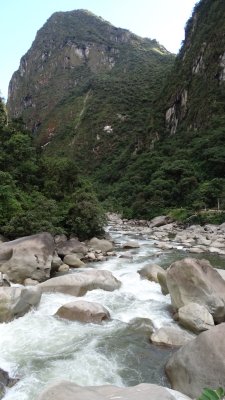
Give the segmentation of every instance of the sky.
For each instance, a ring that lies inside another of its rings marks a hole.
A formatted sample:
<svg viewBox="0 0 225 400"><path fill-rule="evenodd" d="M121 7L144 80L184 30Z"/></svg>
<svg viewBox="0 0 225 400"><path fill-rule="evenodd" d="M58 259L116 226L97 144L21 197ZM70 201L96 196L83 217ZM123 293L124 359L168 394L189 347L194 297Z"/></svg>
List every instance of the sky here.
<svg viewBox="0 0 225 400"><path fill-rule="evenodd" d="M1 0L0 38L0 53L1 57L0 68L0 93L6 100L8 91L8 85L14 71L18 69L21 57L27 52L35 38L37 30L41 28L48 18L56 11L66 11L78 9L86 9L103 18L118 27L127 29L140 36L155 39L173 53L177 53L184 38L184 27L187 20L191 15L194 6L198 0Z"/></svg>

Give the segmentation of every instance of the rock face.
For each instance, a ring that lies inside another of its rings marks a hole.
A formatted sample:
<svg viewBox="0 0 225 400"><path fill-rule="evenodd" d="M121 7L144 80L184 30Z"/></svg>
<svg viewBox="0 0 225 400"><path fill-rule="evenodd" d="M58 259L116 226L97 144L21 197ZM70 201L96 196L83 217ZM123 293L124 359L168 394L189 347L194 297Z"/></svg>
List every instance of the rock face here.
<svg viewBox="0 0 225 400"><path fill-rule="evenodd" d="M31 307L36 306L39 302L41 298L41 289L37 287L32 288L16 287L0 287L0 322L8 322L15 318L23 316L27 312L29 311Z"/></svg>
<svg viewBox="0 0 225 400"><path fill-rule="evenodd" d="M96 323L100 323L104 320L108 320L110 317L108 310L98 303L85 301L77 301L68 303L59 308L55 315L59 316L58 317L74 321L87 322Z"/></svg>
<svg viewBox="0 0 225 400"><path fill-rule="evenodd" d="M110 400L116 399L127 400L144 400L148 399L155 400L190 400L190 398L176 391L163 387L152 384L141 384L133 387L121 388L109 385L104 386L86 387L82 387L68 381L60 381L46 388L40 395L37 400Z"/></svg>
<svg viewBox="0 0 225 400"><path fill-rule="evenodd" d="M78 271L73 274L62 276L50 279L47 281L39 284L39 286L43 292L60 292L77 296L83 296L88 290L101 289L108 291L112 291L119 288L121 284L109 271L101 270L96 270L92 269L90 270L82 271Z"/></svg>
<svg viewBox="0 0 225 400"><path fill-rule="evenodd" d="M208 311L212 314L215 321L218 322L224 321L225 317L225 282L221 277L216 270L215 271L207 260L199 260L190 258L186 258L172 264L167 271L167 284L171 297L172 305L176 310L191 302L200 304L207 307Z"/></svg>
<svg viewBox="0 0 225 400"><path fill-rule="evenodd" d="M196 333L197 333L210 329L213 325L214 327L214 321L212 315L208 312L207 308L202 305L195 303L190 303L178 309L178 320L181 325L190 330Z"/></svg>
<svg viewBox="0 0 225 400"><path fill-rule="evenodd" d="M225 367L225 323L222 323L201 334L195 339L184 346L171 356L166 366L166 372L171 382L173 389L180 390L184 393L192 398L198 398L205 387L217 388L221 386L224 387Z"/></svg>
<svg viewBox="0 0 225 400"><path fill-rule="evenodd" d="M23 283L26 278L30 278L35 280L42 281L49 278L54 250L54 241L52 236L48 233L39 234L21 238L13 241L2 243L0 246L0 271L7 274L10 280L17 283Z"/></svg>
<svg viewBox="0 0 225 400"><path fill-rule="evenodd" d="M151 339L152 343L159 345L174 346L182 346L191 340L195 338L195 336L191 334L184 330L177 328L179 327L168 326L167 327L163 327L154 332L151 336Z"/></svg>

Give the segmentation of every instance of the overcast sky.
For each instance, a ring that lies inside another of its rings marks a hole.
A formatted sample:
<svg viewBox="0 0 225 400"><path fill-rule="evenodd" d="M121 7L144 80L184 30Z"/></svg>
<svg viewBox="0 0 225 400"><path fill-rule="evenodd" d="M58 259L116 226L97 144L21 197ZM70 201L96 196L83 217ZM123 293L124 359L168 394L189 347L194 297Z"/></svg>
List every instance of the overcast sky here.
<svg viewBox="0 0 225 400"><path fill-rule="evenodd" d="M3 97L7 98L8 84L14 71L18 69L20 60L30 47L35 37L37 30L41 28L51 14L57 11L66 11L78 9L87 9L110 22L115 26L127 29L140 36L156 39L170 51L174 53L178 52L181 42L184 37L184 27L187 20L190 16L197 0L2 0L1 5L0 36L1 34L0 47L1 60L0 69L0 90Z"/></svg>

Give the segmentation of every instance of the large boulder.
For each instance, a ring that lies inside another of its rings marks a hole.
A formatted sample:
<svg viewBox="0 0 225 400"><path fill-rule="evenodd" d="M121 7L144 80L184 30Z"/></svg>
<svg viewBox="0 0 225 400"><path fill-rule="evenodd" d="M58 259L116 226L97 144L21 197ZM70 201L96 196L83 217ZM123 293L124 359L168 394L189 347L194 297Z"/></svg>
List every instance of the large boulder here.
<svg viewBox="0 0 225 400"><path fill-rule="evenodd" d="M37 286L35 287L0 287L0 322L8 322L15 318L23 316L27 312L29 311L31 307L36 306L40 302L41 296L41 290Z"/></svg>
<svg viewBox="0 0 225 400"><path fill-rule="evenodd" d="M171 222L172 222L172 219L170 217L166 216L159 216L157 217L156 217L151 220L150 221L149 225L151 228L155 227L159 227L165 225L166 225Z"/></svg>
<svg viewBox="0 0 225 400"><path fill-rule="evenodd" d="M48 233L41 233L34 235L21 238L8 242L2 243L0 246L0 272L6 273L11 281L18 283L23 283L26 278L30 278L39 281L39 282L47 279L50 275L51 266L54 250L54 241L52 235Z"/></svg>
<svg viewBox="0 0 225 400"><path fill-rule="evenodd" d="M194 339L195 337L194 335L178 327L174 326L166 326L160 328L151 335L151 342L158 345L173 346L182 346L189 341Z"/></svg>
<svg viewBox="0 0 225 400"><path fill-rule="evenodd" d="M139 248L140 246L138 242L134 241L127 241L129 242L125 242L122 246L122 248L127 249L132 249Z"/></svg>
<svg viewBox="0 0 225 400"><path fill-rule="evenodd" d="M95 302L90 302L81 300L81 301L70 302L65 304L59 308L55 315L61 318L68 319L68 320L84 322L99 323L110 318L110 315L107 309L100 304Z"/></svg>
<svg viewBox="0 0 225 400"><path fill-rule="evenodd" d="M86 246L76 238L71 238L70 240L60 241L56 243L56 248L58 255L63 256L61 257L68 255L68 254L77 253L84 255L87 254L88 250L87 246Z"/></svg>
<svg viewBox="0 0 225 400"><path fill-rule="evenodd" d="M91 239L88 244L89 244L89 246L95 250L101 250L102 253L107 253L107 252L112 250L113 248L113 244L109 240L103 239L99 239L95 237Z"/></svg>
<svg viewBox="0 0 225 400"><path fill-rule="evenodd" d="M138 272L141 276L142 277L154 282L158 283L158 273L165 274L166 274L163 268L156 264L147 264L140 270L138 270Z"/></svg>
<svg viewBox="0 0 225 400"><path fill-rule="evenodd" d="M190 398L176 391L163 387L152 384L140 384L136 386L119 388L111 385L85 387L79 386L72 382L63 380L55 383L46 388L40 395L37 400L110 400L114 399L127 400L144 400L148 399L153 400L190 400Z"/></svg>
<svg viewBox="0 0 225 400"><path fill-rule="evenodd" d="M87 291L97 289L102 289L108 291L112 291L120 288L121 282L114 277L111 272L104 270L88 269L84 271L76 271L76 273L57 277L50 279L43 283L39 284L39 286L43 292L61 292L66 294L70 294L76 296L83 296Z"/></svg>
<svg viewBox="0 0 225 400"><path fill-rule="evenodd" d="M214 327L214 321L212 315L210 314L205 306L195 303L190 303L178 309L178 320L181 325L190 330L196 333L197 333L210 329L213 325Z"/></svg>
<svg viewBox="0 0 225 400"><path fill-rule="evenodd" d="M225 381L225 323L222 323L201 334L195 339L184 346L171 356L166 366L166 372L170 380L173 389L180 390L184 393L192 398L198 398L205 387L217 388L221 386L224 387Z"/></svg>
<svg viewBox="0 0 225 400"><path fill-rule="evenodd" d="M216 322L221 322L225 320L225 282L218 273L210 264L207 260L201 260L188 258L174 262L167 270L167 284L171 298L172 304L175 309L176 310L191 302L200 304L205 306L212 315Z"/></svg>

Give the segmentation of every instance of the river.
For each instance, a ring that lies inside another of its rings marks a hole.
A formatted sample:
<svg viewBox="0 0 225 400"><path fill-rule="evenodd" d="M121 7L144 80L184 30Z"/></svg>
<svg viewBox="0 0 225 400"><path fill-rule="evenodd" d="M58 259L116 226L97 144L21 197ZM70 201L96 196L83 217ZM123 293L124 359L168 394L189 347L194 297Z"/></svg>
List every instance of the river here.
<svg viewBox="0 0 225 400"><path fill-rule="evenodd" d="M171 316L170 300L169 296L163 296L158 284L140 278L137 270L150 262L164 265L178 256L174 253L158 254L158 250L154 247L153 242L140 234L118 231L111 227L110 233L118 247L117 256L109 258L106 262L88 264L88 267L109 270L122 282L121 288L113 292L98 290L88 292L82 299L98 302L108 309L111 315L111 320L100 325L67 321L54 317L54 314L61 305L79 299L69 295L59 294L43 294L41 302L38 308L31 311L24 316L9 323L0 324L0 368L8 371L11 377L15 377L19 379L17 384L7 391L4 400L34 400L47 384L59 378L70 380L80 385L94 385L113 384L119 386L131 386L143 382L155 383L161 385L169 385L164 372L164 366L172 350L151 345L148 333L133 329L129 322L136 317L151 319L156 328L174 323ZM120 258L121 246L125 241L134 239L138 241L141 247L128 252L133 254L133 259Z"/></svg>

